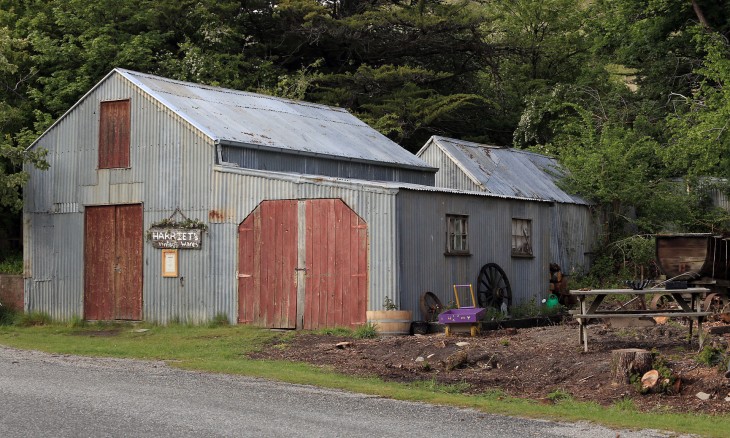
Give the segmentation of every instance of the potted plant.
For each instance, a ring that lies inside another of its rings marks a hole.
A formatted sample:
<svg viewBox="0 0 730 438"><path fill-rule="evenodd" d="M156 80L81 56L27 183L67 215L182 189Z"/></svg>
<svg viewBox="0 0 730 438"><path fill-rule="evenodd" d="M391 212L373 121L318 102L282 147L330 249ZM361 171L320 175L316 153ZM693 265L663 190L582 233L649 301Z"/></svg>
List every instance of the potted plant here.
<svg viewBox="0 0 730 438"><path fill-rule="evenodd" d="M366 312L367 322L373 325L378 333L384 335L405 335L410 334L410 328L412 320L412 311L408 310L399 310L397 304L389 297L385 297L383 306L384 310L372 310Z"/></svg>

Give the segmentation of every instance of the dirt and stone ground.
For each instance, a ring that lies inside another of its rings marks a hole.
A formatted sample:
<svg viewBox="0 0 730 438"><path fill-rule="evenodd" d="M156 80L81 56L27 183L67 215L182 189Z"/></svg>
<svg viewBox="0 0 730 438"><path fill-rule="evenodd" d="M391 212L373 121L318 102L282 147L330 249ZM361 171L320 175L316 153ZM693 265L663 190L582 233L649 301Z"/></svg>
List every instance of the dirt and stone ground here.
<svg viewBox="0 0 730 438"><path fill-rule="evenodd" d="M678 320L651 327L618 328L602 322L589 326L589 352L585 353L578 342L578 324L568 317L563 323L545 327L484 331L479 336L434 334L356 339L317 334L300 334L283 344L273 345L254 357L306 362L350 375L378 376L386 380L401 382L423 381L457 385L466 393L477 394L499 389L508 395L551 403L557 394L568 394L577 400L594 402L607 406L628 398L641 411L717 413L730 413L730 380L724 377L723 365L708 366L698 361L698 346L696 336L691 345L687 343L688 327ZM640 348L656 352L681 382L680 389L661 394L639 394L636 385L611 383L611 351L623 348ZM730 334L708 334L705 343L726 352ZM708 394L710 399L702 400L697 397L698 392ZM723 322L714 322L705 326L723 326ZM350 342L343 347L339 342Z"/></svg>

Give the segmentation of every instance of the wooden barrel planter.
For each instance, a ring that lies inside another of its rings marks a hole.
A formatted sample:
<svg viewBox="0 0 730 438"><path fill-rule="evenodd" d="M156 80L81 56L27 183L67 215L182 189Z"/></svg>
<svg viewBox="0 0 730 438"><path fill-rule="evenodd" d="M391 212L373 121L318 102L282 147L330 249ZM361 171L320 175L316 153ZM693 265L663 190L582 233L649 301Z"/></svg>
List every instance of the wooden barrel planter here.
<svg viewBox="0 0 730 438"><path fill-rule="evenodd" d="M378 333L382 335L409 335L412 321L412 311L408 310L374 310L366 312L367 323L373 325Z"/></svg>

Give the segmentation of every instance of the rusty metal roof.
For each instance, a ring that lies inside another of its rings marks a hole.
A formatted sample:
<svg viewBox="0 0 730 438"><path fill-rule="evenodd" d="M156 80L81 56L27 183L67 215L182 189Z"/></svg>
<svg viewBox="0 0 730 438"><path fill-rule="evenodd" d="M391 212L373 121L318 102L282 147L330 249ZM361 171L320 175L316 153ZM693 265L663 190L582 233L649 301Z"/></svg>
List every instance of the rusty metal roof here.
<svg viewBox="0 0 730 438"><path fill-rule="evenodd" d="M179 81L123 69L114 69L118 73L162 103L215 141L235 145L272 149L290 153L322 156L434 171L430 166L354 116L344 109L241 91Z"/></svg>
<svg viewBox="0 0 730 438"><path fill-rule="evenodd" d="M429 147L438 147L472 180L485 191L495 194L513 197L545 200L557 202L589 205L587 201L578 196L568 194L557 185L565 171L554 158L531 152L510 148L486 145L437 136L433 136L416 155L421 156Z"/></svg>

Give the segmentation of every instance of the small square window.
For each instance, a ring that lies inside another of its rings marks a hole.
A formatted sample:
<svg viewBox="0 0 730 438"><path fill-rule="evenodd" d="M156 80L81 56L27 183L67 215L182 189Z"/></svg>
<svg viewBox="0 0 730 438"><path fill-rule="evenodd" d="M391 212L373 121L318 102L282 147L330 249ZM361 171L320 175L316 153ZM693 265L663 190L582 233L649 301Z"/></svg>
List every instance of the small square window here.
<svg viewBox="0 0 730 438"><path fill-rule="evenodd" d="M520 219L512 218L512 256L526 256L530 257L533 256L531 233L531 219Z"/></svg>
<svg viewBox="0 0 730 438"><path fill-rule="evenodd" d="M469 255L468 240L468 216L460 215L447 215L447 243L446 254L453 255Z"/></svg>

